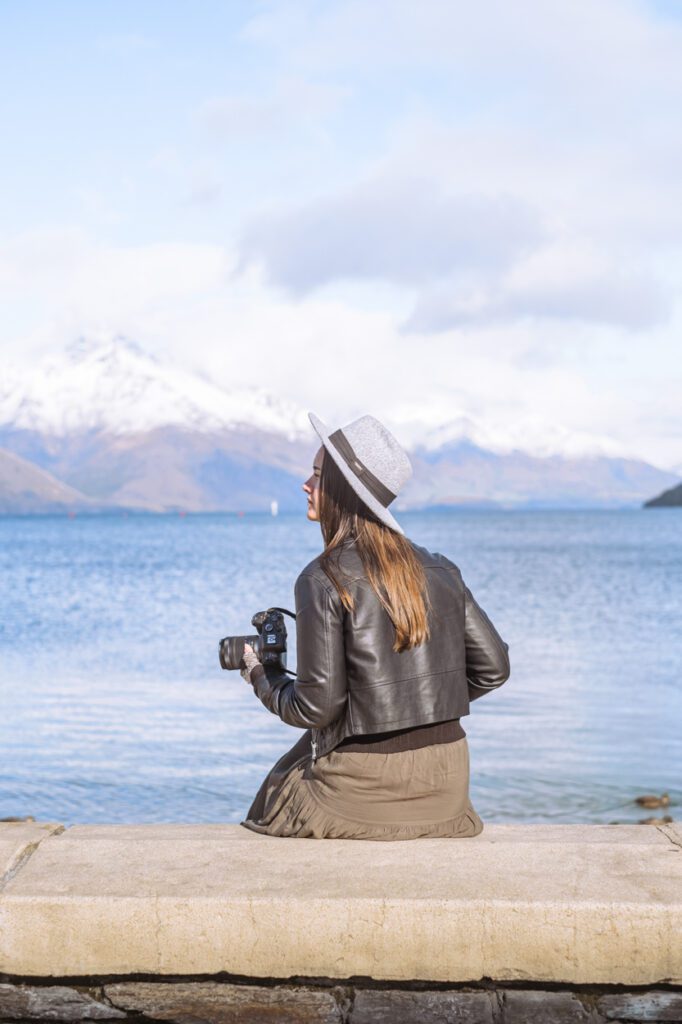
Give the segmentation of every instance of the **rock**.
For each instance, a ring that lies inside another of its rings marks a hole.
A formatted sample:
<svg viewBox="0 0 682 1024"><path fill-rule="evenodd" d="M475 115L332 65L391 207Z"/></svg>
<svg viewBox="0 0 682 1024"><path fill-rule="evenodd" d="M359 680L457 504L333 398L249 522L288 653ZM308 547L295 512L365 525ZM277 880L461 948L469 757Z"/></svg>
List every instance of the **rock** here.
<svg viewBox="0 0 682 1024"><path fill-rule="evenodd" d="M651 990L641 993L608 994L600 997L597 1003L599 1011L609 1020L630 1021L682 1021L682 992L667 992L663 990Z"/></svg>
<svg viewBox="0 0 682 1024"><path fill-rule="evenodd" d="M99 1020L108 1020L124 1018L126 1014L100 1001L88 992L65 986L43 986L0 984L0 1020L24 1020L47 1019L62 1021Z"/></svg>
<svg viewBox="0 0 682 1024"><path fill-rule="evenodd" d="M122 1009L141 1013L150 1018L186 1024L260 1024L264 1021L283 1024L341 1024L343 1017L342 1007L349 1001L344 989L338 987L317 989L293 986L239 985L215 982L124 982L104 985L104 993L113 1004Z"/></svg>
<svg viewBox="0 0 682 1024"><path fill-rule="evenodd" d="M422 1024L494 1024L493 1006L497 1004L495 994L485 991L419 991L356 990L354 1003L348 1024L399 1024L416 1022Z"/></svg>
<svg viewBox="0 0 682 1024"><path fill-rule="evenodd" d="M573 992L557 992L530 990L502 990L503 1018L504 1024L577 1024L577 1022L597 1022L602 1019L593 1011L587 1009Z"/></svg>

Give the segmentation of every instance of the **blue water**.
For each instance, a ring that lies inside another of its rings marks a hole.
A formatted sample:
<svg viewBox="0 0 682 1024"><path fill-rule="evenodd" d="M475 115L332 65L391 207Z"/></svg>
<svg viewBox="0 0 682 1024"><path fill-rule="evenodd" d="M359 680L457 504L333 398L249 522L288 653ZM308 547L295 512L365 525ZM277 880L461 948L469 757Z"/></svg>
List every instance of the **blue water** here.
<svg viewBox="0 0 682 1024"><path fill-rule="evenodd" d="M301 515L33 518L0 518L0 817L26 815L67 824L103 822L237 822L242 820L267 770L302 734L267 712L238 674L220 670L216 643L222 635L252 632L251 614L272 604L293 608L293 584L300 569L322 549L319 526ZM509 646L512 676L500 690L475 702L463 723L471 750L471 799L484 822L632 822L650 814L682 818L682 508L614 511L459 511L400 514L401 523L412 540L451 558ZM663 811L644 812L632 802L638 793L669 791L673 804ZM295 667L294 642L288 664Z"/></svg>

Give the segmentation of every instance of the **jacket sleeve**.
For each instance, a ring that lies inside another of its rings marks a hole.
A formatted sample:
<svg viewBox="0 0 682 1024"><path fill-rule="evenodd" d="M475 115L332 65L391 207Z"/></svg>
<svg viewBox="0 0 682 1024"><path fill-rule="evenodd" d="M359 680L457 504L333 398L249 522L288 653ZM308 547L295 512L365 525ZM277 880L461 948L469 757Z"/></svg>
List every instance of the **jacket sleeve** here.
<svg viewBox="0 0 682 1024"><path fill-rule="evenodd" d="M504 642L485 612L477 603L468 587L465 586L465 635L467 680L470 702L501 686L510 676L509 645Z"/></svg>
<svg viewBox="0 0 682 1024"><path fill-rule="evenodd" d="M347 699L347 685L344 638L344 608L322 581L310 574L302 573L295 583L295 598L297 651L297 676L293 677L272 666L256 666L252 672L252 683L255 693L266 707L289 725L304 728L322 728L336 719L342 712Z"/></svg>

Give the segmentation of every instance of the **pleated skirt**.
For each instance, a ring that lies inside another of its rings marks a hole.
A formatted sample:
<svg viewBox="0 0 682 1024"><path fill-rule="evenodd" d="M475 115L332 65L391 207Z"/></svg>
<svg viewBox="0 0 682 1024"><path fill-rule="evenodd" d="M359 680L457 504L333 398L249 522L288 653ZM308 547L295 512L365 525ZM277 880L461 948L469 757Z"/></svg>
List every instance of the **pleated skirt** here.
<svg viewBox="0 0 682 1024"><path fill-rule="evenodd" d="M345 839L402 840L426 837L467 838L482 833L483 825L469 798L469 754L466 736L453 742L434 744L417 749L387 753L334 750L311 763L311 733L309 729L289 751L280 758L266 776L241 825L261 834L282 837Z"/></svg>

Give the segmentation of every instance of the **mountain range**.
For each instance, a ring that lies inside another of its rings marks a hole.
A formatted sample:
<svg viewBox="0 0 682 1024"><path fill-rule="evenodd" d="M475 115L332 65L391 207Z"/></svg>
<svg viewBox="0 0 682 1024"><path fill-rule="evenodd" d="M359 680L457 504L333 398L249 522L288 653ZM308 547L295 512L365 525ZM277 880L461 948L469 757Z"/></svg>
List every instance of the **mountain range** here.
<svg viewBox="0 0 682 1024"><path fill-rule="evenodd" d="M304 409L256 385L225 389L199 376L153 359L134 343L119 336L105 341L77 340L62 353L36 365L30 372L15 370L4 374L0 386L0 514L130 509L155 512L186 511L269 511L274 500L281 511L304 510L303 480L307 479L318 442ZM578 446L569 434L557 440L555 451L543 455L518 447L503 450L485 446L481 439L491 436L483 424L459 416L437 426L411 423L409 452L415 473L391 507L395 511L445 506L547 508L634 507L682 481L682 473L657 468L638 458L611 454L595 439L594 450L575 454Z"/></svg>

